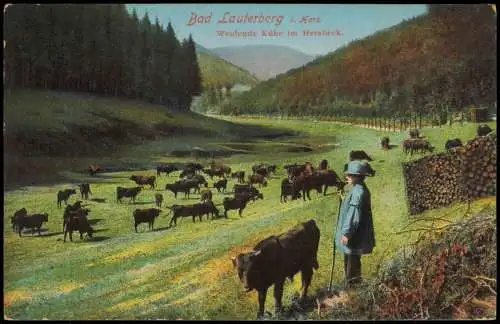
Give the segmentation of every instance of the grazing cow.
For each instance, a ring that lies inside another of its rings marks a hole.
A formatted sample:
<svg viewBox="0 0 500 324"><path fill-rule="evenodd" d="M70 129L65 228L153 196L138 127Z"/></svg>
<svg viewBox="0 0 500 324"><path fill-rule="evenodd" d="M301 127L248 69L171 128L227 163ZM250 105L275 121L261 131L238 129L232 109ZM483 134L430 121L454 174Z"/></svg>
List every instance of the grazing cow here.
<svg viewBox="0 0 500 324"><path fill-rule="evenodd" d="M288 178L284 178L281 183L281 187L280 202L287 202L287 196L289 196L293 197L294 192L293 191L293 184ZM301 198L301 195L299 191L298 194L298 198Z"/></svg>
<svg viewBox="0 0 500 324"><path fill-rule="evenodd" d="M292 188L292 200L295 200L299 198L299 194L302 190L302 197L305 202L306 196L311 201L310 194L310 190L315 189L318 193L322 193L322 184L317 178L312 175L307 175L303 173L293 179Z"/></svg>
<svg viewBox="0 0 500 324"><path fill-rule="evenodd" d="M141 186L142 187L147 184L148 185L150 186L150 189L154 189L155 188L156 176L142 176L132 175L129 179L134 181L136 184Z"/></svg>
<svg viewBox="0 0 500 324"><path fill-rule="evenodd" d="M383 137L381 141L381 146L384 150L388 150L389 148L389 138L387 137Z"/></svg>
<svg viewBox="0 0 500 324"><path fill-rule="evenodd" d="M447 142L445 144L445 149L447 150L451 150L455 148L462 147L464 146L459 138L454 138L456 139L447 140Z"/></svg>
<svg viewBox="0 0 500 324"><path fill-rule="evenodd" d="M79 231L80 235L80 239L83 240L83 233L86 233L91 239L94 231L90 225L87 218L88 214L88 210L84 209L77 209L79 210L69 212L65 211L64 216L63 229L64 227L64 242L66 242L66 237L69 232L69 237L72 242L72 231Z"/></svg>
<svg viewBox="0 0 500 324"><path fill-rule="evenodd" d="M194 174L196 175L192 175L188 176L188 180L192 180L197 182L200 186L202 185L206 188L208 187L208 183L205 178L205 177L200 174Z"/></svg>
<svg viewBox="0 0 500 324"><path fill-rule="evenodd" d="M230 210L234 210L238 209L239 211L239 216L242 217L242 212L245 208L248 202L252 199L250 194L244 194L234 198L226 197L223 200L224 212L224 216L227 220L227 211Z"/></svg>
<svg viewBox="0 0 500 324"><path fill-rule="evenodd" d="M235 184L233 188L234 193L236 198L237 197L243 194L249 194L252 199L254 201L259 198L262 199L264 198L262 193L260 193L258 189L257 189L253 186L249 184L245 184L243 185L239 184Z"/></svg>
<svg viewBox="0 0 500 324"><path fill-rule="evenodd" d="M307 176L307 175L311 175L314 171L314 168L311 163L307 162L301 165L297 165L297 164L285 166L286 169L288 174L289 179L292 180L296 177L297 177L303 174Z"/></svg>
<svg viewBox="0 0 500 324"><path fill-rule="evenodd" d="M266 168L259 168L254 171L254 174L260 175L264 177L269 177L270 175L270 171Z"/></svg>
<svg viewBox="0 0 500 324"><path fill-rule="evenodd" d="M89 165L87 169L87 173L88 172L90 176L92 176L99 172L103 171L103 168L101 166L95 165Z"/></svg>
<svg viewBox="0 0 500 324"><path fill-rule="evenodd" d="M28 216L26 208L23 208L15 212L13 216L12 215L11 220L12 228L13 232L16 232L17 225L16 224L16 219L21 218L27 216Z"/></svg>
<svg viewBox="0 0 500 324"><path fill-rule="evenodd" d="M178 167L172 164L162 164L156 167L158 177L162 175L161 174L162 172L166 174L167 176L171 173L179 170Z"/></svg>
<svg viewBox="0 0 500 324"><path fill-rule="evenodd" d="M141 223L148 223L148 229L153 230L154 222L155 220L159 215L161 211L160 209L153 208L149 208L147 209L137 209L133 212L134 222L135 231L137 234L137 225Z"/></svg>
<svg viewBox="0 0 500 324"><path fill-rule="evenodd" d="M420 136L420 134L418 129L410 129L409 132L410 138L414 138L413 139L421 137Z"/></svg>
<svg viewBox="0 0 500 324"><path fill-rule="evenodd" d="M349 154L349 160L351 161L358 160L362 160L373 161L371 157L364 151L360 150L356 151L351 151Z"/></svg>
<svg viewBox="0 0 500 324"><path fill-rule="evenodd" d="M479 124L477 130L477 135L478 137L485 136L492 132L492 129L486 124Z"/></svg>
<svg viewBox="0 0 500 324"><path fill-rule="evenodd" d="M232 170L229 166L223 165L222 164L219 168L223 173L225 176L229 176L230 175Z"/></svg>
<svg viewBox="0 0 500 324"><path fill-rule="evenodd" d="M212 200L208 201L206 201L202 203L199 207L199 211L200 219L201 222L202 215L206 214L208 220L208 216L209 212L211 214L211 218L213 219L215 214L215 217L219 217L219 211L216 207Z"/></svg>
<svg viewBox="0 0 500 324"><path fill-rule="evenodd" d="M196 171L200 171L204 168L203 167L200 163L190 162L186 164L186 168L194 169Z"/></svg>
<svg viewBox="0 0 500 324"><path fill-rule="evenodd" d="M195 189L195 191L199 191L199 185L197 181L195 180L184 180L182 181L178 181L172 184L166 184L165 189L170 191L175 194L174 195L176 199L177 195L178 192L182 192L185 194L185 198L189 198L190 191L191 189Z"/></svg>
<svg viewBox="0 0 500 324"><path fill-rule="evenodd" d="M326 195L327 190L329 186L331 186L336 187L338 191L343 191L343 189L346 184L346 183L342 181L335 171L331 170L316 170L314 174L313 175L313 181L317 181L319 183L323 186L324 185L323 195ZM375 174L375 170L371 170L373 175Z"/></svg>
<svg viewBox="0 0 500 324"><path fill-rule="evenodd" d="M237 178L239 183L244 183L245 175L245 171L238 171L236 172L231 174L231 178Z"/></svg>
<svg viewBox="0 0 500 324"><path fill-rule="evenodd" d="M222 169L203 169L202 171L209 176L210 176L210 179L213 179L214 176L223 177L226 175Z"/></svg>
<svg viewBox="0 0 500 324"><path fill-rule="evenodd" d="M415 152L419 152L424 153L428 151L432 153L434 149L429 142L429 141L422 139L407 139L403 141L403 149L406 154L409 152L411 156Z"/></svg>
<svg viewBox="0 0 500 324"><path fill-rule="evenodd" d="M195 169L191 168L186 168L180 173L179 178L181 179L187 177L193 177L196 173Z"/></svg>
<svg viewBox="0 0 500 324"><path fill-rule="evenodd" d="M22 232L23 228L32 228L32 237L35 230L38 230L38 234L41 235L41 227L44 222L48 222L48 213L42 214L24 215L18 214L14 220L15 224L15 228L16 228L20 237Z"/></svg>
<svg viewBox="0 0 500 324"><path fill-rule="evenodd" d="M156 193L155 196L155 202L157 207L161 208L161 207L163 200L163 195L160 193Z"/></svg>
<svg viewBox="0 0 500 324"><path fill-rule="evenodd" d="M201 202L212 201L212 192L208 189L206 189L201 192L201 196L200 200Z"/></svg>
<svg viewBox="0 0 500 324"><path fill-rule="evenodd" d="M135 187L129 188L117 187L117 202L120 202L121 204L121 198L126 197L127 197L131 198L129 202L132 201L135 203L135 199L136 197L140 192L142 188L143 187Z"/></svg>
<svg viewBox="0 0 500 324"><path fill-rule="evenodd" d="M61 202L64 201L67 206L67 202L71 195L76 194L76 190L74 189L64 189L66 190L62 190L58 191L57 196L57 206L61 208L62 204Z"/></svg>
<svg viewBox="0 0 500 324"><path fill-rule="evenodd" d="M259 174L248 175L248 181L251 185L252 184L258 183L260 188L261 187L263 186L266 187L267 185L267 181L265 177Z"/></svg>
<svg viewBox="0 0 500 324"><path fill-rule="evenodd" d="M319 170L327 170L328 168L328 161L325 159L324 159L320 162L319 166Z"/></svg>
<svg viewBox="0 0 500 324"><path fill-rule="evenodd" d="M176 227L177 218L182 217L187 217L192 216L193 220L194 223L196 218L194 217L199 216L201 222L200 206L201 204L182 205L178 205L174 204L171 208L173 215L169 224L170 228L171 227L173 222Z"/></svg>
<svg viewBox="0 0 500 324"><path fill-rule="evenodd" d="M89 194L93 194L92 193L90 189L90 185L87 183L83 183L78 185L81 195L82 199L88 200L88 198Z"/></svg>
<svg viewBox="0 0 500 324"><path fill-rule="evenodd" d="M277 172L276 171L276 167L278 167L274 164L270 164L264 163L263 164L259 164L252 166L252 169L253 173L258 173L257 170L262 169L266 169L268 174Z"/></svg>
<svg viewBox="0 0 500 324"><path fill-rule="evenodd" d="M282 309L282 301L283 289L286 278L292 279L300 270L302 278L302 283L301 302L305 301L312 277L313 271L318 269L317 253L320 239L320 231L314 220L311 219L278 236L271 236L263 240L256 245L252 252L239 254L236 258L232 258L232 262L234 267L237 271L239 279L244 285L247 292L255 289L258 293L259 308L257 316L261 318L264 313L265 303L267 291L270 286L274 285L274 292L276 313L280 313Z"/></svg>
<svg viewBox="0 0 500 324"><path fill-rule="evenodd" d="M214 188L216 188L218 192L221 192L221 189L224 193L227 187L227 184L228 180L224 178L214 183Z"/></svg>

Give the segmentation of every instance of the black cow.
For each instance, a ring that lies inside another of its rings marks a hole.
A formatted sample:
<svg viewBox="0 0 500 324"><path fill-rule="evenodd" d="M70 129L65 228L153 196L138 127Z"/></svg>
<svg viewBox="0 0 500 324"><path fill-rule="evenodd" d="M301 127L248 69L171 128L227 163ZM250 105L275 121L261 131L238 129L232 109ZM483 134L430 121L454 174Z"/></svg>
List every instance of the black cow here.
<svg viewBox="0 0 500 324"><path fill-rule="evenodd" d="M265 177L259 174L248 175L248 181L251 185L252 184L258 183L260 188L261 187L263 186L266 187L267 185L267 181Z"/></svg>
<svg viewBox="0 0 500 324"><path fill-rule="evenodd" d="M349 153L349 160L351 161L358 160L362 160L373 161L371 157L364 151L360 150L354 150Z"/></svg>
<svg viewBox="0 0 500 324"><path fill-rule="evenodd" d="M389 138L387 137L383 137L381 141L381 146L384 150L388 150L389 148Z"/></svg>
<svg viewBox="0 0 500 324"><path fill-rule="evenodd" d="M259 192L259 190L250 184L245 184L243 185L239 184L235 184L233 188L234 193L235 197L237 197L242 194L247 194L247 192L254 201L258 199L258 198L263 199L263 194Z"/></svg>
<svg viewBox="0 0 500 324"><path fill-rule="evenodd" d="M126 197L132 198L129 200L132 201L135 203L135 199L136 197L140 192L142 188L143 187L133 187L131 188L117 187L117 192L116 190L117 196L117 202L120 202L121 204L121 198Z"/></svg>
<svg viewBox="0 0 500 324"><path fill-rule="evenodd" d="M172 164L162 164L156 167L157 172L157 176L161 176L161 174L162 172L166 174L167 176L171 173L179 170L178 167Z"/></svg>
<svg viewBox="0 0 500 324"><path fill-rule="evenodd" d="M273 164L261 163L263 164L259 164L252 166L252 169L253 173L257 173L261 174L256 170L266 169L266 171L268 174L277 172L276 171L276 167L278 167L274 164Z"/></svg>
<svg viewBox="0 0 500 324"><path fill-rule="evenodd" d="M245 175L245 171L238 171L236 172L231 174L231 178L237 178L239 183L244 183Z"/></svg>
<svg viewBox="0 0 500 324"><path fill-rule="evenodd" d="M214 176L223 177L225 177L225 173L224 170L220 169L203 169L202 171L209 176L212 180Z"/></svg>
<svg viewBox="0 0 500 324"><path fill-rule="evenodd" d="M485 136L492 132L492 129L486 124L479 124L477 130L477 135L478 137Z"/></svg>
<svg viewBox="0 0 500 324"><path fill-rule="evenodd" d="M154 189L155 188L156 176L144 176L132 175L129 179L134 181L136 184L141 186L148 185L150 186L150 189Z"/></svg>
<svg viewBox="0 0 500 324"><path fill-rule="evenodd" d="M323 186L324 186L323 195L326 195L327 190L329 186L331 186L336 187L338 191L342 191L346 183L342 181L335 171L331 170L316 170L313 174L313 181L317 181L318 182ZM375 170L371 169L371 174L375 175Z"/></svg>
<svg viewBox="0 0 500 324"><path fill-rule="evenodd" d="M263 176L264 177L269 177L270 175L270 171L266 168L260 168L256 170L255 169L254 174Z"/></svg>
<svg viewBox="0 0 500 324"><path fill-rule="evenodd" d="M21 238L21 233L24 228L32 228L32 236L35 230L38 230L38 234L41 235L41 227L44 222L48 222L48 213L42 214L24 215L18 214L14 220L15 224L15 228L17 228L18 233Z"/></svg>
<svg viewBox="0 0 500 324"><path fill-rule="evenodd" d="M171 227L173 222L176 227L177 218L182 217L187 217L192 216L193 220L194 223L196 218L194 217L199 216L201 222L201 213L202 211L200 207L201 204L182 205L178 205L174 204L171 208L173 215L169 224L170 228Z"/></svg>
<svg viewBox="0 0 500 324"><path fill-rule="evenodd" d="M227 220L227 211L230 210L234 210L238 209L239 211L239 216L242 217L242 212L245 208L247 204L252 198L250 194L248 193L245 193L241 194L237 197L232 198L228 197L223 198L224 216Z"/></svg>
<svg viewBox="0 0 500 324"><path fill-rule="evenodd" d="M432 153L434 149L431 145L429 141L422 139L407 139L403 141L403 149L406 154L409 152L411 156L413 153L418 152L424 153L428 151Z"/></svg>
<svg viewBox="0 0 500 324"><path fill-rule="evenodd" d="M292 184L292 199L295 200L299 198L301 192L302 197L305 202L306 196L311 201L310 194L310 190L315 189L318 193L322 193L322 184L317 178L312 175L301 174L293 179Z"/></svg>
<svg viewBox="0 0 500 324"><path fill-rule="evenodd" d="M141 223L148 223L148 228L153 231L154 222L155 220L159 215L161 211L160 209L153 208L149 208L147 209L137 209L133 212L134 222L135 231L137 234L137 225Z"/></svg>
<svg viewBox="0 0 500 324"><path fill-rule="evenodd" d="M203 165L202 165L199 163L194 162L190 162L186 164L186 168L194 169L196 171L201 171L203 169Z"/></svg>
<svg viewBox="0 0 500 324"><path fill-rule="evenodd" d="M88 210L84 209L80 209L76 211L66 212L64 214L64 220L63 224L64 230L64 242L66 242L66 237L69 232L69 237L72 242L72 231L79 231L80 235L80 239L83 240L83 234L86 233L91 239L94 231L90 225L87 218L88 214Z"/></svg>
<svg viewBox="0 0 500 324"><path fill-rule="evenodd" d="M289 196L293 197L294 193L293 188L293 184L288 178L284 178L281 183L281 187L280 202L286 202L287 200L287 196ZM299 191L298 194L297 198L301 198L301 195Z"/></svg>
<svg viewBox="0 0 500 324"><path fill-rule="evenodd" d="M212 200L203 202L198 208L199 208L200 221L201 221L202 215L205 214L207 215L207 220L209 212L211 214L211 218L213 219L215 214L215 217L219 217L219 210L218 210Z"/></svg>
<svg viewBox="0 0 500 324"><path fill-rule="evenodd" d="M270 286L274 285L274 292L276 313L280 313L282 309L282 299L283 289L286 278L292 279L294 275L300 271L302 278L302 285L301 302L305 301L308 289L310 285L313 273L313 269L317 270L319 266L317 259L317 253L320 237L320 231L314 220L311 219L278 236L271 236L263 240L256 245L252 252L239 254L236 258L232 258L232 262L234 267L237 271L239 279L244 285L246 291L257 290L259 303L258 318L263 317L267 291Z"/></svg>
<svg viewBox="0 0 500 324"><path fill-rule="evenodd" d="M88 200L89 194L92 194L90 187L91 186L87 183L83 183L78 185L81 195L82 199Z"/></svg>
<svg viewBox="0 0 500 324"><path fill-rule="evenodd" d="M203 185L206 189L208 187L208 183L203 175L199 174L193 174L195 175L190 175L188 176L188 180L192 180L197 182L199 185L199 186ZM196 190L199 191L199 188Z"/></svg>
<svg viewBox="0 0 500 324"><path fill-rule="evenodd" d="M62 201L64 201L67 206L67 202L71 195L76 194L76 190L74 189L64 189L66 190L62 190L58 191L57 196L57 206L60 207L62 206Z"/></svg>
<svg viewBox="0 0 500 324"><path fill-rule="evenodd" d="M201 192L200 202L201 201L203 202L208 201L212 201L212 192L208 189L206 189Z"/></svg>
<svg viewBox="0 0 500 324"><path fill-rule="evenodd" d="M214 183L214 188L216 188L218 192L224 192L226 190L227 186L227 184L228 180L225 178Z"/></svg>
<svg viewBox="0 0 500 324"><path fill-rule="evenodd" d="M13 232L16 232L17 225L16 224L16 219L23 217L28 216L26 208L23 208L15 212L13 216L11 216L11 220L12 228Z"/></svg>
<svg viewBox="0 0 500 324"><path fill-rule="evenodd" d="M185 198L189 198L190 191L191 189L195 189L195 191L199 191L199 186L198 181L194 180L185 180L181 181L178 181L172 184L166 184L165 188L166 190L170 190L174 194L175 198L177 197L177 193L179 192L183 192L185 194Z"/></svg>
<svg viewBox="0 0 500 324"><path fill-rule="evenodd" d="M462 147L463 147L463 144L459 138L454 138L456 139L447 140L447 142L445 144L445 149L447 150L451 150L455 148Z"/></svg>
<svg viewBox="0 0 500 324"><path fill-rule="evenodd" d="M160 193L156 193L155 196L155 202L157 207L161 208L161 207L163 200L163 195Z"/></svg>

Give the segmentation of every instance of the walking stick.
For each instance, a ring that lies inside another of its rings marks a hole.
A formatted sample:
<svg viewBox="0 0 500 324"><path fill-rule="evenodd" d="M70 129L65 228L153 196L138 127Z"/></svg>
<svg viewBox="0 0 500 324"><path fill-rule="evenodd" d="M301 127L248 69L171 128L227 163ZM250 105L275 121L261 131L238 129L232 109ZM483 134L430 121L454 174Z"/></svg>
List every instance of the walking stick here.
<svg viewBox="0 0 500 324"><path fill-rule="evenodd" d="M333 240L333 257L331 273L329 287L328 291L331 292L332 285L333 279L333 274L335 262L336 252L336 235L338 227L339 220L341 208L342 200L341 192L339 195L339 204L337 220L336 228Z"/></svg>

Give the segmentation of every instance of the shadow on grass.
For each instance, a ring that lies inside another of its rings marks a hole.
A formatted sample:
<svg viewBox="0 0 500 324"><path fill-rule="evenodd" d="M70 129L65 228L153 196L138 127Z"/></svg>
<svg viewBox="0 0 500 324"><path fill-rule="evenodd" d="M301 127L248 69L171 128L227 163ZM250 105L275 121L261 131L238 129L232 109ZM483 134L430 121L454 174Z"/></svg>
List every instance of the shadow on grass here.
<svg viewBox="0 0 500 324"><path fill-rule="evenodd" d="M105 203L106 201L106 199L104 198L93 198L89 200L95 202L100 203Z"/></svg>
<svg viewBox="0 0 500 324"><path fill-rule="evenodd" d="M101 236L97 236L99 237L88 238L82 242L99 242L107 240L111 238L112 237Z"/></svg>
<svg viewBox="0 0 500 324"><path fill-rule="evenodd" d="M154 232L164 231L169 229L172 227L170 226L166 226L162 227L153 229Z"/></svg>

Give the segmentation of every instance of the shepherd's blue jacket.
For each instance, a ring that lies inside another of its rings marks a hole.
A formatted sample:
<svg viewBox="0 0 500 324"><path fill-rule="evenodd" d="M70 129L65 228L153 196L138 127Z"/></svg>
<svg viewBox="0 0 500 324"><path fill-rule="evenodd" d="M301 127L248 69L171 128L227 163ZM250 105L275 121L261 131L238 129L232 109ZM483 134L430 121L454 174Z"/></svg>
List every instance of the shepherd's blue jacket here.
<svg viewBox="0 0 500 324"><path fill-rule="evenodd" d="M355 185L342 202L339 219L339 224L337 224L337 229L335 237L337 247L342 254L355 255L370 254L375 246L375 239L371 205L371 199L370 192L365 183ZM348 239L348 245L340 244L340 239L344 234Z"/></svg>

